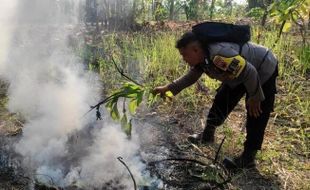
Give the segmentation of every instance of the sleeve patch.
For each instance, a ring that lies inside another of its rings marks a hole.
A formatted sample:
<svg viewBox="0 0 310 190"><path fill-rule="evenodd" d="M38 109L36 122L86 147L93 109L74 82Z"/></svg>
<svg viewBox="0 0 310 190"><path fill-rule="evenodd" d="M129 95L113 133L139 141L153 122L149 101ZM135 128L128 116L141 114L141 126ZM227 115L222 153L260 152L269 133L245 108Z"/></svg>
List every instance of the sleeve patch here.
<svg viewBox="0 0 310 190"><path fill-rule="evenodd" d="M213 60L213 62L215 66L223 71L228 72L234 78L238 77L243 70L246 64L246 63L245 59L241 56L239 55L231 57L225 57L217 55L216 55Z"/></svg>

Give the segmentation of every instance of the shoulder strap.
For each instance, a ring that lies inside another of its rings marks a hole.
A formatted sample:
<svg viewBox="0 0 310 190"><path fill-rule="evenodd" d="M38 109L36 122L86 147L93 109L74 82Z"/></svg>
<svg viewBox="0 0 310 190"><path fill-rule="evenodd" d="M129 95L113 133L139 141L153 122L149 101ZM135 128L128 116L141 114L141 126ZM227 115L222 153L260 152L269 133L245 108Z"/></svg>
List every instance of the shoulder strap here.
<svg viewBox="0 0 310 190"><path fill-rule="evenodd" d="M206 57L209 63L211 64L212 62L210 55L210 53L207 45L205 49L206 50L204 50L206 54ZM240 43L238 44L239 46L239 55L243 57L242 54L242 52L244 44L247 44L245 43Z"/></svg>
<svg viewBox="0 0 310 190"><path fill-rule="evenodd" d="M208 59L208 64L212 64L212 62L209 49L207 46L205 50L206 56L207 61Z"/></svg>

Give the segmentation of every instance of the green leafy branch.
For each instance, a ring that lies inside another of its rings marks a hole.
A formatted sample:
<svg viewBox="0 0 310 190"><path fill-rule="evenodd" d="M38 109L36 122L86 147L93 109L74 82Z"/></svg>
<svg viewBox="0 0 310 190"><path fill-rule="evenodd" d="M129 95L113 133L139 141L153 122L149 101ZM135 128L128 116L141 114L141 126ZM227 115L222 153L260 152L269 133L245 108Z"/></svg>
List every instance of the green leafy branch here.
<svg viewBox="0 0 310 190"><path fill-rule="evenodd" d="M95 105L90 107L91 108L85 115L94 109L96 109L97 120L101 120L100 106L104 104L110 113L112 119L116 120L121 122L122 130L126 133L129 138L131 137L132 126L131 119L128 119L126 105L128 101L128 109L130 114L133 115L136 113L136 110L143 101L144 97L147 97L147 105L150 106L154 104L158 99L159 96L152 93L152 88L141 84L137 82L125 74L123 70L116 63L112 56L111 58L113 63L116 69L123 77L125 79L130 82L125 82L122 87L115 91L109 96L102 101ZM122 114L120 114L119 107L119 100L123 100L122 110ZM166 92L165 97L171 98L174 95L170 92Z"/></svg>
<svg viewBox="0 0 310 190"><path fill-rule="evenodd" d="M148 106L153 105L153 103L157 101L159 96L153 94L151 88L143 86L143 87L133 83L129 82L125 83L124 84L121 88L114 92L112 98L107 101L105 106L109 111L112 118L113 119L121 122L122 129L126 133L129 138L131 135L132 126L131 119L129 121L128 119L126 107L126 100L128 100L128 109L130 114L133 115L135 114L137 109L142 102L143 101L143 97L147 97L147 102ZM120 113L119 109L118 104L121 99L123 99L123 107L122 116ZM171 92L167 92L164 96L170 98L173 96Z"/></svg>
<svg viewBox="0 0 310 190"><path fill-rule="evenodd" d="M131 132L132 128L131 120L128 120L126 109L125 104L126 106L126 99L130 100L129 101L128 105L129 111L132 115L133 114L135 113L137 108L141 103L143 99L145 92L144 88L135 84L131 83L125 83L120 89L113 93L114 97L107 101L107 102L105 106L109 111L112 118L112 119L116 120L121 121L121 125L123 130L127 135L129 137L131 136ZM120 99L123 99L123 112L122 117L119 112L118 103Z"/></svg>

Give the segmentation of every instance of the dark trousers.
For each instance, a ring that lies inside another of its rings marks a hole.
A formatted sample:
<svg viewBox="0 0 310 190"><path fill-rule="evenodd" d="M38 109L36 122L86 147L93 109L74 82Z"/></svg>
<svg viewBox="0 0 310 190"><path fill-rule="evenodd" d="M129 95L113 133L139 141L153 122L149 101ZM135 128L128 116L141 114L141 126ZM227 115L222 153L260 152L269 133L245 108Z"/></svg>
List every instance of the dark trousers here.
<svg viewBox="0 0 310 190"><path fill-rule="evenodd" d="M262 113L259 117L255 118L250 116L247 111L246 133L246 140L244 144L244 151L251 151L260 150L263 142L264 134L269 118L270 114L273 110L276 91L276 78L278 75L278 69L276 69L274 73L262 86L263 91L265 96L265 100L261 102ZM223 84L218 90L216 95L212 106L209 112L207 119L206 127L204 132L205 134L209 131L218 126L222 124L230 113L238 103L242 97L246 94L246 90L244 85L242 84L234 88L231 88L227 85ZM248 94L245 99L248 100Z"/></svg>

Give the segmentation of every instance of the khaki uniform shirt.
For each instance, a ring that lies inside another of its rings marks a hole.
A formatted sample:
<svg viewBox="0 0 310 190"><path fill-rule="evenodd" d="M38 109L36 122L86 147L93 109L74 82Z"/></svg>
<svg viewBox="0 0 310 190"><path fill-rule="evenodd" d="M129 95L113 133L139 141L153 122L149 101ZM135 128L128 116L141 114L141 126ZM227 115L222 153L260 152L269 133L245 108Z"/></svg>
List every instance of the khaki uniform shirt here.
<svg viewBox="0 0 310 190"><path fill-rule="evenodd" d="M252 43L247 43L243 45L241 55L246 61L246 66L238 77L233 79L227 79L226 75L228 75L224 71L220 72L216 69L206 69L205 64L207 63L203 63L191 68L188 73L168 85L169 90L175 95L185 88L193 84L200 78L203 73L205 73L210 77L221 81L226 84L232 88L236 87L238 85L243 84L245 87L250 98L261 101L265 99L263 91L261 86L271 77L275 70L278 62L276 58L272 52L265 47ZM208 46L209 51L211 60L213 60L214 56L218 55L226 57L230 57L238 55L240 50L240 46L238 44L225 42L220 42L218 43L213 43Z"/></svg>

